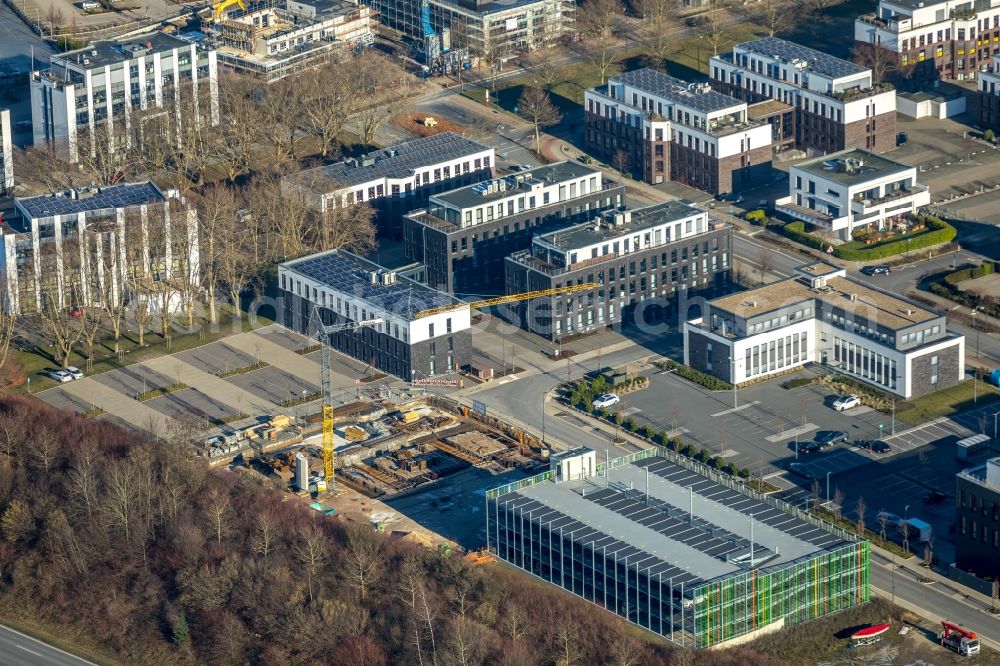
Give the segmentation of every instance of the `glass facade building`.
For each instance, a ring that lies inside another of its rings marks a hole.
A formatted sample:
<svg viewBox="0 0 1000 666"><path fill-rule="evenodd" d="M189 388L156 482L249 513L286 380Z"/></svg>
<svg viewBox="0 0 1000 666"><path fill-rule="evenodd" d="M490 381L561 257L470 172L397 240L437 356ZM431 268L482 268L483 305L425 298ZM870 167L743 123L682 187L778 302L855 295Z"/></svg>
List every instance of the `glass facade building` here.
<svg viewBox="0 0 1000 666"><path fill-rule="evenodd" d="M810 620L870 601L870 545L854 535L746 487L740 481L659 447L595 465L593 475L563 478L556 463L552 471L489 491L486 497L488 548L503 560L679 644L695 648L711 647L762 631Z"/></svg>

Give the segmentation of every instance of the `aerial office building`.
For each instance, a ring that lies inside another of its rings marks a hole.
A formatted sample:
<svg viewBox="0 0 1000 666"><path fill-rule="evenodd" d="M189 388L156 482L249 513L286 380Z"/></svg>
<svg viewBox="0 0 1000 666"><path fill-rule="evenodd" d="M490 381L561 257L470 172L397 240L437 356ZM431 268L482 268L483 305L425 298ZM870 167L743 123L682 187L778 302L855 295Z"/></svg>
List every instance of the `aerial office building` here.
<svg viewBox="0 0 1000 666"><path fill-rule="evenodd" d="M347 206L359 202L368 202L378 210L377 225L380 235L399 240L402 236L401 217L410 211L425 207L431 195L491 178L494 164L494 149L464 138L455 133L445 132L430 137L420 138L354 158L304 171L283 179L281 188L288 193L297 193L305 197L308 204L321 213L338 206Z"/></svg>
<svg viewBox="0 0 1000 666"><path fill-rule="evenodd" d="M793 164L789 170L789 196L775 201L776 210L838 236L841 241L851 241L856 230L882 230L896 223L902 223L905 218L930 203L929 189L917 182L917 168L903 164L861 149L851 149Z"/></svg>
<svg viewBox="0 0 1000 666"><path fill-rule="evenodd" d="M590 221L535 237L530 249L514 253L506 260L506 293L511 294L576 285L595 284L593 289L538 298L505 306L504 316L525 329L554 341L624 322L658 323L669 317L683 299L699 295L705 297L726 293L730 284L732 227L709 218L707 213L680 202L672 201L630 211L609 211L592 216Z"/></svg>
<svg viewBox="0 0 1000 666"><path fill-rule="evenodd" d="M716 194L740 191L771 179L772 136L767 123L750 120L745 102L712 90L708 84L686 82L651 69L641 69L611 77L607 84L585 92L585 139L588 147L616 166L651 184L676 181Z"/></svg>
<svg viewBox="0 0 1000 666"><path fill-rule="evenodd" d="M709 68L713 88L753 104L770 102L755 109L754 116L772 123L775 138L789 135L788 122L794 123L795 148L817 154L840 151L849 148L861 148L876 152L884 152L896 147L896 93L891 85L876 81L870 69L807 47L775 37L766 37L733 45L732 51L714 56L710 59ZM779 138L776 142L785 147L793 147L791 143Z"/></svg>
<svg viewBox="0 0 1000 666"><path fill-rule="evenodd" d="M161 109L165 112L155 115L166 124L156 126L158 131L178 131L177 123L192 122L214 125L219 123L218 83L216 51L163 33L154 33L115 41L97 42L85 48L52 55L49 69L32 72L30 83L34 144L55 146L72 162L78 161L80 151L97 151L95 128L99 127L127 141L141 140L144 123L153 117L153 110ZM84 129L89 136L88 145L79 145L78 136ZM133 117L141 112L144 120L133 123Z"/></svg>
<svg viewBox="0 0 1000 666"><path fill-rule="evenodd" d="M967 468L958 473L956 478L955 523L955 548L956 566L962 570L974 573L981 577L997 578L1000 574L1000 508L1000 458L993 457L982 464Z"/></svg>
<svg viewBox="0 0 1000 666"><path fill-rule="evenodd" d="M313 318L316 311L326 325L381 319L380 323L331 334L329 342L331 347L363 362L382 372L413 382L423 382L452 373L470 362L472 350L469 308L447 294L429 288L345 251L333 250L280 264L278 274L281 303L279 315L281 324L299 333L311 334L316 330ZM454 305L455 309L440 313L424 314L426 310Z"/></svg>
<svg viewBox="0 0 1000 666"><path fill-rule="evenodd" d="M602 210L624 206L624 186L605 179L601 170L575 162L558 162L431 196L426 210L413 211L403 219L404 252L406 260L424 263L427 282L430 287L457 294L502 294L504 287L504 262L507 255L530 247L534 236L581 222Z"/></svg>
<svg viewBox="0 0 1000 666"><path fill-rule="evenodd" d="M486 491L487 546L499 558L683 646L697 649L734 645L763 634L863 604L870 600L870 548L868 542L772 497L750 490L740 481L658 447L613 460L600 460L593 451L582 447L553 457L549 472Z"/></svg>
<svg viewBox="0 0 1000 666"><path fill-rule="evenodd" d="M874 12L860 16L855 20L854 37L856 44L874 46L885 50L891 63L889 69L907 76L917 83L926 83L936 80L974 80L1000 48L1000 3L995 0L980 0L974 3L967 0L879 0Z"/></svg>
<svg viewBox="0 0 1000 666"><path fill-rule="evenodd" d="M916 304L848 277L844 269L821 262L797 268L795 276L766 286L708 301L703 307L702 316L684 323L684 364L736 384L785 372L808 363L819 363L906 399L958 384L964 377L964 337L947 329L947 318Z"/></svg>

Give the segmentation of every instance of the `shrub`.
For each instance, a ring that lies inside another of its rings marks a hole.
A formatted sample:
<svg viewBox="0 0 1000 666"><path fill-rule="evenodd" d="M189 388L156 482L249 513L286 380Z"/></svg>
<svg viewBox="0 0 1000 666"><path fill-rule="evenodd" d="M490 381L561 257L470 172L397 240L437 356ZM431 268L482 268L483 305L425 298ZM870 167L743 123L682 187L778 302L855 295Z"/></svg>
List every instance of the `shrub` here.
<svg viewBox="0 0 1000 666"><path fill-rule="evenodd" d="M825 250L826 244L821 240L809 234L805 230L805 223L801 221L794 221L784 225L781 229L782 234L792 240L808 247L821 250Z"/></svg>
<svg viewBox="0 0 1000 666"><path fill-rule="evenodd" d="M785 381L780 384L783 389L790 390L813 383L813 378L800 377Z"/></svg>
<svg viewBox="0 0 1000 666"><path fill-rule="evenodd" d="M693 447L689 444L683 444L678 451L681 455L683 455L687 457L691 457L693 451Z"/></svg>
<svg viewBox="0 0 1000 666"><path fill-rule="evenodd" d="M672 448L667 431L660 431L656 436L657 441L659 445L669 447L667 448Z"/></svg>
<svg viewBox="0 0 1000 666"><path fill-rule="evenodd" d="M678 376L710 389L711 390L728 390L732 389L732 385L718 378L685 365L681 364L669 359L665 359L655 363L656 367L666 370L673 370Z"/></svg>
<svg viewBox="0 0 1000 666"><path fill-rule="evenodd" d="M953 241L957 233L954 227L936 217L918 215L911 218L914 223L924 225L926 230L920 233L891 239L860 248L841 246L834 246L833 255L838 258L851 261L871 261L901 254L910 250L916 250ZM785 224L781 229L782 234L794 241L818 250L825 250L827 246L826 242L806 232L804 222L796 221Z"/></svg>
<svg viewBox="0 0 1000 666"><path fill-rule="evenodd" d="M756 210L750 211L744 214L744 219L752 224L759 226L767 226L768 218L764 210L758 209Z"/></svg>
<svg viewBox="0 0 1000 666"><path fill-rule="evenodd" d="M712 456L708 461L709 466L715 469L721 469L722 465L722 459L716 456Z"/></svg>
<svg viewBox="0 0 1000 666"><path fill-rule="evenodd" d="M986 129L983 134L983 139L988 142L994 142L996 139L995 132L991 129Z"/></svg>
<svg viewBox="0 0 1000 666"><path fill-rule="evenodd" d="M749 468L744 467L738 470L738 476L744 479L748 479L752 473Z"/></svg>

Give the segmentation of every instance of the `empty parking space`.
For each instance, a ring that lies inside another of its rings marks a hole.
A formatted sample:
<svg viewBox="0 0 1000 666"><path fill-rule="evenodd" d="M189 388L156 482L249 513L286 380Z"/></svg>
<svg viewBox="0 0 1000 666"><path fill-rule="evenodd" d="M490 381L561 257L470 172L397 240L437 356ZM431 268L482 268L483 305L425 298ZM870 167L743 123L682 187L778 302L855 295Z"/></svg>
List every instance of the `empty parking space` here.
<svg viewBox="0 0 1000 666"><path fill-rule="evenodd" d="M290 350L294 351L315 345L316 342L282 327L278 325L272 325L255 331L256 335L264 336L269 341Z"/></svg>
<svg viewBox="0 0 1000 666"><path fill-rule="evenodd" d="M84 398L73 394L65 388L61 386L48 390L44 398L46 402L58 408L71 410L80 413L85 413L93 409L96 406Z"/></svg>
<svg viewBox="0 0 1000 666"><path fill-rule="evenodd" d="M836 475L851 469L870 463L872 459L864 455L861 451L852 446L839 448L827 453L815 453L804 456L800 455L797 462L799 463L814 476L818 478L825 478L827 474Z"/></svg>
<svg viewBox="0 0 1000 666"><path fill-rule="evenodd" d="M257 362L257 358L239 350L233 348L223 342L217 342L176 354L176 357L185 362L212 374L219 375L236 369L253 365Z"/></svg>
<svg viewBox="0 0 1000 666"><path fill-rule="evenodd" d="M274 366L270 366L252 372L227 378L226 381L258 397L278 405L313 394L320 390L318 386L299 377Z"/></svg>
<svg viewBox="0 0 1000 666"><path fill-rule="evenodd" d="M195 389L187 389L163 396L144 402L143 404L166 416L173 418L196 416L212 424L221 424L229 421L237 416L237 411L225 404Z"/></svg>
<svg viewBox="0 0 1000 666"><path fill-rule="evenodd" d="M176 380L140 364L136 364L120 369L92 376L94 380L129 397L134 397L142 393L159 388L164 388L176 383Z"/></svg>

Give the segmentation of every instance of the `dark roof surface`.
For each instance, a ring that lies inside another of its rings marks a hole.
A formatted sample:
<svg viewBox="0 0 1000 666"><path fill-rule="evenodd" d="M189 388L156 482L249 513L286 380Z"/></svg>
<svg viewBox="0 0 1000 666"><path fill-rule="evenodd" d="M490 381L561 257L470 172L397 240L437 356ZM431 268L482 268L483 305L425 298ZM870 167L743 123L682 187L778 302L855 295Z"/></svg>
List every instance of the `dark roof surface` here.
<svg viewBox="0 0 1000 666"><path fill-rule="evenodd" d="M737 48L745 49L770 58L777 56L781 60L788 61L800 59L808 63L809 70L830 77L837 78L868 71L867 68L854 63L796 43L775 37L764 37L759 39L737 44Z"/></svg>
<svg viewBox="0 0 1000 666"><path fill-rule="evenodd" d="M283 267L344 293L353 295L376 308L407 319L414 319L414 313L436 307L460 303L459 299L397 275L395 284L388 285L373 283L369 276L370 271L385 270L381 266L345 251L333 250L285 263Z"/></svg>
<svg viewBox="0 0 1000 666"><path fill-rule="evenodd" d="M526 192L526 189L519 189L522 183L529 185L540 183L556 183L600 173L598 169L576 162L564 161L540 167L463 187L433 196L432 199L455 208L469 208ZM490 191L490 185L494 185L492 193Z"/></svg>
<svg viewBox="0 0 1000 666"><path fill-rule="evenodd" d="M79 64L88 69L93 69L130 60L149 53L169 51L175 48L190 48L191 42L160 32L147 34L116 41L104 41L96 42L85 48L76 50L53 56L53 58ZM90 61L84 66L84 60Z"/></svg>
<svg viewBox="0 0 1000 666"><path fill-rule="evenodd" d="M603 224L595 231L593 221L582 223L563 230L541 235L539 239L558 248L566 250L589 246L610 239L626 236L672 220L679 220L701 214L703 211L678 201L669 201L642 208L631 210L631 221L618 226L609 227ZM613 211L605 214L605 217L612 217L617 213Z"/></svg>
<svg viewBox="0 0 1000 666"><path fill-rule="evenodd" d="M412 174L415 169L452 160L484 151L488 147L451 132L444 132L430 137L420 138L370 153L355 160L347 160L305 171L295 177L299 184L316 191L331 192L339 188L362 184L382 178L403 178Z"/></svg>
<svg viewBox="0 0 1000 666"><path fill-rule="evenodd" d="M157 202L165 201L164 194L150 182L141 182L100 187L94 190L84 189L75 191L78 195L76 199L63 193L16 199L17 204L27 212L32 219L57 215L62 215L116 208L124 208Z"/></svg>
<svg viewBox="0 0 1000 666"><path fill-rule="evenodd" d="M623 73L612 78L612 82L620 82L640 89L669 101L703 112L710 112L743 105L742 101L715 91L698 84L688 82L649 68L644 68Z"/></svg>

